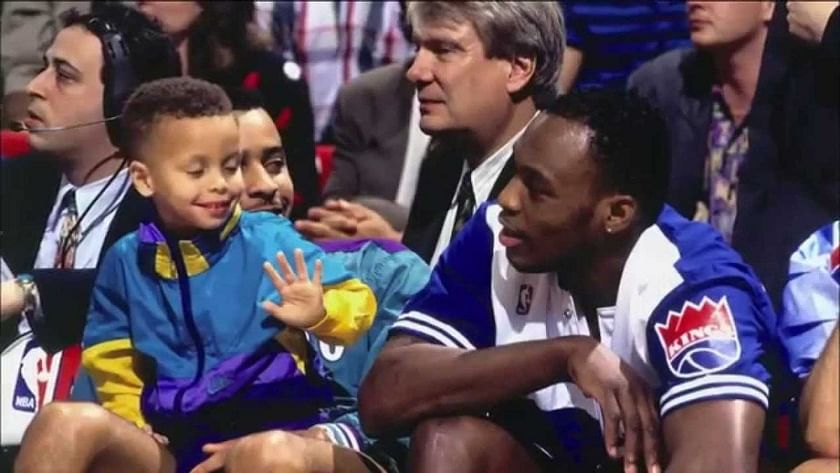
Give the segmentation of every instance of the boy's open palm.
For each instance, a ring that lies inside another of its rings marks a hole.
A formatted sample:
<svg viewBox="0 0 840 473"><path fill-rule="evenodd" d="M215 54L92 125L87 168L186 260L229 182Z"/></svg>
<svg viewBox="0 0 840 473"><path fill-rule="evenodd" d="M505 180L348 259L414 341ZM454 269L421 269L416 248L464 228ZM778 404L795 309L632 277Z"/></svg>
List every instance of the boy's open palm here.
<svg viewBox="0 0 840 473"><path fill-rule="evenodd" d="M315 325L323 319L326 313L323 301L324 294L321 283L322 271L322 262L318 259L315 264L313 277L310 281L302 250L295 249L295 258L297 273L292 270L285 256L281 251L276 255L280 271L279 275L271 263L267 261L263 264L264 270L271 280L281 297L281 304L277 304L267 300L263 302L263 307L271 316L284 323L295 328L306 329Z"/></svg>

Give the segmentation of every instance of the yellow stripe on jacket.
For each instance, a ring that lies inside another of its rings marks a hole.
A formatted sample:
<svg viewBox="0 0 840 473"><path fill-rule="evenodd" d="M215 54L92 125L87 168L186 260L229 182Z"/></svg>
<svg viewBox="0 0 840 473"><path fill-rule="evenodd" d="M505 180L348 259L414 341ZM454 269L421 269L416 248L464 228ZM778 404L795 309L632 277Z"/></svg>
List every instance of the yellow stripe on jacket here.
<svg viewBox="0 0 840 473"><path fill-rule="evenodd" d="M139 427L143 427L146 423L142 416L140 408L140 398L143 384L140 378L134 370L134 360L135 352L129 339L117 339L99 343L85 349L82 356L83 365L88 371L94 382L97 394L102 405L108 410L134 423Z"/></svg>
<svg viewBox="0 0 840 473"><path fill-rule="evenodd" d="M327 343L342 345L351 345L362 335L366 332L373 322L377 309L377 302L373 291L358 279L354 278L326 288L323 299L327 315L319 322L313 326L306 329Z"/></svg>

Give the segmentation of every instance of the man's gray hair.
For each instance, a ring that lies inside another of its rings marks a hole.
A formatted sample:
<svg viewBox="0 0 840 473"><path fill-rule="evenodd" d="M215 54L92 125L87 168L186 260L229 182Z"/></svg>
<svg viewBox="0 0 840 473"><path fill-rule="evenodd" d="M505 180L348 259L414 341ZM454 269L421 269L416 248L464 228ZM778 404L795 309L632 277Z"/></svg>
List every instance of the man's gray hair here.
<svg viewBox="0 0 840 473"><path fill-rule="evenodd" d="M411 24L439 22L471 23L483 44L488 57L510 59L519 56L535 58L536 69L530 84L530 91L537 108L543 109L558 96L557 84L565 46L565 27L561 9L557 1L410 1L407 8L407 19Z"/></svg>

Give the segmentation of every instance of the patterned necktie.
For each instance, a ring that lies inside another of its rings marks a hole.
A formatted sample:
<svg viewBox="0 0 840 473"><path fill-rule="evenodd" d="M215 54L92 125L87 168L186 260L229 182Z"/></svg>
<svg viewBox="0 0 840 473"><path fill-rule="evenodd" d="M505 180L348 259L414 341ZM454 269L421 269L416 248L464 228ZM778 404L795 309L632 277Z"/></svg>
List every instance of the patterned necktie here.
<svg viewBox="0 0 840 473"><path fill-rule="evenodd" d="M75 190L71 190L62 198L60 215L61 225L59 235L58 247L54 264L54 268L65 269L72 269L74 266L75 254L80 238L80 230L78 224L78 215L75 197Z"/></svg>
<svg viewBox="0 0 840 473"><path fill-rule="evenodd" d="M462 178L456 199L457 207L455 220L450 240L454 240L457 234L472 215L475 205L475 199L471 181L471 173L467 171Z"/></svg>

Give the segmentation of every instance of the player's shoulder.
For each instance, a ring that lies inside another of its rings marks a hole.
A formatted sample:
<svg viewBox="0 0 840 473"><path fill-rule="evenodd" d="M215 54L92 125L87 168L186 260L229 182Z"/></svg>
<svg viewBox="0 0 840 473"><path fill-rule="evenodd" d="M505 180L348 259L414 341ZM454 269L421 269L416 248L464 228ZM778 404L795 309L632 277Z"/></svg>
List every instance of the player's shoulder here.
<svg viewBox="0 0 840 473"><path fill-rule="evenodd" d="M697 287L716 284L716 281L736 281L737 286L754 290L762 286L752 270L735 250L725 242L719 232L705 223L693 222L678 214L673 208L666 206L654 227L664 238L662 246L668 248L668 253L675 255L673 266L686 286Z"/></svg>

